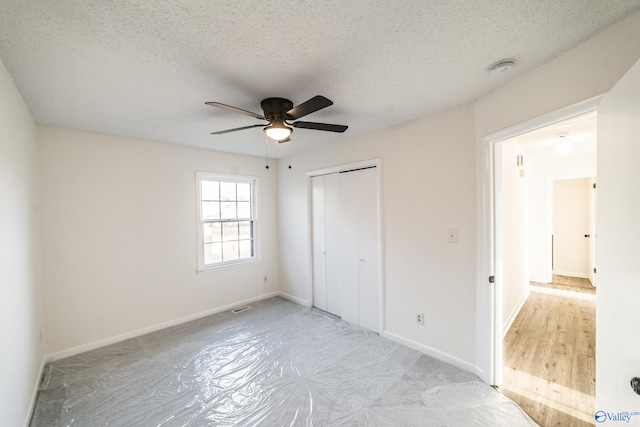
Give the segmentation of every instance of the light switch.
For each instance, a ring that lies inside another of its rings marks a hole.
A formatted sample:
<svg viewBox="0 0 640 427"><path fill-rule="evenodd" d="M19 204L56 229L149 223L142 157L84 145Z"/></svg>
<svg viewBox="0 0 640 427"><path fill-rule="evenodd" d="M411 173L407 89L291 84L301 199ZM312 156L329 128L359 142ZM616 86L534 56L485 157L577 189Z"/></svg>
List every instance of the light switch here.
<svg viewBox="0 0 640 427"><path fill-rule="evenodd" d="M458 230L456 229L448 229L448 242L451 243L457 243L458 239Z"/></svg>

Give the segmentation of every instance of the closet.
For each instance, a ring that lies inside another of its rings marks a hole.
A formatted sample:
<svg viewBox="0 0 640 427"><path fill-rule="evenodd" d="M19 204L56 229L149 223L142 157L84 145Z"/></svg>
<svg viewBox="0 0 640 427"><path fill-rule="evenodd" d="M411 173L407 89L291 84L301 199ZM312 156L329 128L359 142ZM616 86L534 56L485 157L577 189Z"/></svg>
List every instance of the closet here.
<svg viewBox="0 0 640 427"><path fill-rule="evenodd" d="M379 300L378 271L379 267L378 250L378 193L376 167L372 167L311 177L312 215L312 273L314 306L338 316L349 322L375 332L379 332Z"/></svg>

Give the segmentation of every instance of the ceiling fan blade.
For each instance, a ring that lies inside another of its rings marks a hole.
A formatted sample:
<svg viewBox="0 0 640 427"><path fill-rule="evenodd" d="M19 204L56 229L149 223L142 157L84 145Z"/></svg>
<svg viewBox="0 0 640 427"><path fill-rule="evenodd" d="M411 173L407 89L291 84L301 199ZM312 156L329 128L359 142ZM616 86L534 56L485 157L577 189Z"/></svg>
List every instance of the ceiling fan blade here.
<svg viewBox="0 0 640 427"><path fill-rule="evenodd" d="M237 131L253 128L258 127L262 127L267 126L264 124L255 124L253 125L236 128L230 129L214 132L210 133L213 135L219 135Z"/></svg>
<svg viewBox="0 0 640 427"><path fill-rule="evenodd" d="M317 130L326 131L337 132L341 133L347 130L348 126L344 125L331 124L311 122L302 121L298 121L291 124L293 127L300 128Z"/></svg>
<svg viewBox="0 0 640 427"><path fill-rule="evenodd" d="M305 102L293 108L286 112L286 115L289 120L294 120L302 117L329 106L333 104L333 102L325 97L318 95Z"/></svg>
<svg viewBox="0 0 640 427"><path fill-rule="evenodd" d="M206 105L212 106L243 114L259 119L266 120L264 116L245 110L217 102L205 102Z"/></svg>

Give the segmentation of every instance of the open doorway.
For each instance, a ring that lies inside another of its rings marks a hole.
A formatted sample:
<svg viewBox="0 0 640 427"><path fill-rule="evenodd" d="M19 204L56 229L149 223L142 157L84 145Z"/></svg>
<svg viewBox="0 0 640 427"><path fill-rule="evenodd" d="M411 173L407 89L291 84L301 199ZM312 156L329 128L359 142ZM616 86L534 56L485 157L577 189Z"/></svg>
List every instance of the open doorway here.
<svg viewBox="0 0 640 427"><path fill-rule="evenodd" d="M558 289L581 292L595 293L595 200L596 180L595 176L573 178L569 177L561 177L550 181L550 206L551 228L548 233L552 236L551 265L552 280L547 282L560 284Z"/></svg>
<svg viewBox="0 0 640 427"><path fill-rule="evenodd" d="M595 262L595 244L590 244L595 237L595 193L596 159L596 115L594 111L496 143L494 163L496 175L495 194L497 287L500 307L498 319L502 330L502 379L498 381L501 391L514 400L541 425L592 425L595 401L595 290L589 270Z"/></svg>

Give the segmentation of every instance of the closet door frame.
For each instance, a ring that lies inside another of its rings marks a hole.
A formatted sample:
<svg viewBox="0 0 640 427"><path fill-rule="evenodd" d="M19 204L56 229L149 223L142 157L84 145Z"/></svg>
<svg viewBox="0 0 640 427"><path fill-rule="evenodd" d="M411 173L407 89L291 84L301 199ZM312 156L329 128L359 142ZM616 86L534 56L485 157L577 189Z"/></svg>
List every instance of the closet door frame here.
<svg viewBox="0 0 640 427"><path fill-rule="evenodd" d="M378 295L378 331L381 336L385 330L385 321L384 279L384 238L382 225L383 223L382 200L382 170L381 159L377 158L353 163L346 164L310 171L306 173L307 197L307 206L308 228L307 226L309 259L308 266L308 293L311 297L311 306L314 306L313 297L314 293L313 286L313 257L312 192L311 177L325 175L360 169L375 167L376 171L377 187L377 223L378 243L377 247L378 263L377 291Z"/></svg>

